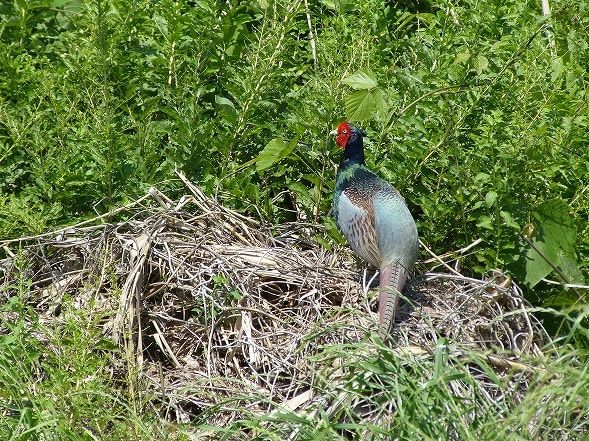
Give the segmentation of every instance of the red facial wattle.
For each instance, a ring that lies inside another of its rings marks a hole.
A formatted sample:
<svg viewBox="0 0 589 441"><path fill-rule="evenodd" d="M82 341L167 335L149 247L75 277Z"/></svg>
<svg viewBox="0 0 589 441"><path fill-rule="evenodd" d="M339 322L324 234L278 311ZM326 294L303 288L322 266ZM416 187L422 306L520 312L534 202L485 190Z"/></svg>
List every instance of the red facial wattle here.
<svg viewBox="0 0 589 441"><path fill-rule="evenodd" d="M345 148L349 138L352 136L352 128L347 122L343 122L338 125L337 130L337 134L335 140L340 147Z"/></svg>
<svg viewBox="0 0 589 441"><path fill-rule="evenodd" d="M340 147L345 148L348 140L349 138L349 133L338 133L338 134L335 139L336 142Z"/></svg>

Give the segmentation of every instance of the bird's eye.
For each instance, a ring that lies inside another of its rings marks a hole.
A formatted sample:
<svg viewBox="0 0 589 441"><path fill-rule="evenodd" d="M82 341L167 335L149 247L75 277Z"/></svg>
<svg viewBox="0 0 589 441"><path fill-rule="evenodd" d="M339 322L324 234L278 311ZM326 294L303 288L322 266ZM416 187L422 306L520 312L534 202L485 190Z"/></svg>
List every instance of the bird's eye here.
<svg viewBox="0 0 589 441"><path fill-rule="evenodd" d="M344 129L343 132L343 134L347 134L348 133L346 129Z"/></svg>

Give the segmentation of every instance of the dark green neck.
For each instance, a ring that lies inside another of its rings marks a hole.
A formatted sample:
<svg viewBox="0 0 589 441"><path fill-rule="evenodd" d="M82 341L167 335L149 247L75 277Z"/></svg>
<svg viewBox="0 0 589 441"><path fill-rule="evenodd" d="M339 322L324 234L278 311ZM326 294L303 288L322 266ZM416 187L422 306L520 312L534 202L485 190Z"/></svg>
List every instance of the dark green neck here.
<svg viewBox="0 0 589 441"><path fill-rule="evenodd" d="M340 161L340 168L348 166L355 164L365 164L363 146L363 139L362 135L358 134L353 134L348 140Z"/></svg>

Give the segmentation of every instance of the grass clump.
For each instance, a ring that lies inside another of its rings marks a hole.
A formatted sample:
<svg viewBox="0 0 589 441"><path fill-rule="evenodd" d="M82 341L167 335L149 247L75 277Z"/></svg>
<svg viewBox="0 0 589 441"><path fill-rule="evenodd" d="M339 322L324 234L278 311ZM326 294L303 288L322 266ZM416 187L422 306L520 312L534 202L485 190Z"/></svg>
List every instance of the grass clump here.
<svg viewBox="0 0 589 441"><path fill-rule="evenodd" d="M21 440L58 439L71 440L106 439L114 440L135 439L166 439L158 415L136 396L131 396L131 392L113 373L113 363L121 357L121 351L102 336L95 317L90 316L92 311L77 309L67 302L61 306L60 316L49 322L41 323L38 316L31 306L24 308L14 306L24 301L23 297L15 296L14 301L3 307L1 325L4 333L0 338L0 359L1 411L0 437L5 440ZM20 316L15 322L10 319Z"/></svg>

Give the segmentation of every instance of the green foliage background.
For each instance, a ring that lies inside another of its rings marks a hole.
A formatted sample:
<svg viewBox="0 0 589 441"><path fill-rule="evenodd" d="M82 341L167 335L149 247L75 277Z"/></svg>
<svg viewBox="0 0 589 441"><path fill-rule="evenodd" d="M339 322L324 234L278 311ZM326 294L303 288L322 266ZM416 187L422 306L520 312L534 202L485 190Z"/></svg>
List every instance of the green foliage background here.
<svg viewBox="0 0 589 441"><path fill-rule="evenodd" d="M368 129L368 164L400 189L418 220L421 239L437 254L465 247L480 237L483 241L464 261L465 270L482 274L493 267L511 271L530 291L532 301L562 306L586 303L584 291L556 288L541 282L543 278L585 284L589 251L587 74L589 9L587 1L555 1L551 17L542 16L539 2L499 1L480 2L377 1L272 2L264 0L246 2L118 0L16 0L0 5L0 238L32 234L101 214L138 197L154 184L173 194L179 187L173 172L176 167L231 207L260 214L277 223L303 216L327 225L323 244L339 237L328 214L338 152L326 134L344 117Z"/></svg>

